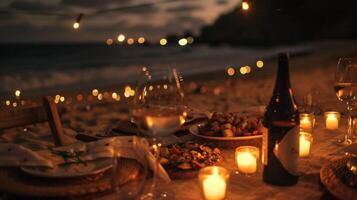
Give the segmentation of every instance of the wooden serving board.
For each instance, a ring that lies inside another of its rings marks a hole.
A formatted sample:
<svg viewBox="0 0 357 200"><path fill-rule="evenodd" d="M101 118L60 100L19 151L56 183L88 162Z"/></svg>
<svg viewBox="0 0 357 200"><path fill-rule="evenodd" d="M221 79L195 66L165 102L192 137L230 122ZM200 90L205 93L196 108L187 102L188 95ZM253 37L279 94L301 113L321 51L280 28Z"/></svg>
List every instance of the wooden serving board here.
<svg viewBox="0 0 357 200"><path fill-rule="evenodd" d="M0 191L19 196L46 198L61 197L76 197L100 193L111 192L111 178L113 174L111 173L112 169L110 169L106 172L81 178L55 179L34 177L26 174L17 168L0 168ZM117 178L119 185L123 185L140 177L141 165L136 160L121 158L118 164Z"/></svg>
<svg viewBox="0 0 357 200"><path fill-rule="evenodd" d="M348 158L344 158L337 160L327 164L322 167L320 173L320 179L322 183L331 194L337 198L344 200L357 200L357 175L355 175L347 169L346 165Z"/></svg>

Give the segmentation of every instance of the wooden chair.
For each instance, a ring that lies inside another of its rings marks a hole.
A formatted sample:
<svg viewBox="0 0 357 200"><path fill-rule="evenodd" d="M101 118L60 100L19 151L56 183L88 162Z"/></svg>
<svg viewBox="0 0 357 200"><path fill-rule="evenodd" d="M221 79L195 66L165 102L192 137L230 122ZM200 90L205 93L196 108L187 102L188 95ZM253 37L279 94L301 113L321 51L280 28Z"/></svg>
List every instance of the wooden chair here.
<svg viewBox="0 0 357 200"><path fill-rule="evenodd" d="M56 105L54 103L51 97L44 97L42 106L33 107L29 108L12 110L0 112L0 129L5 129L22 126L32 124L48 121L51 130L55 145L60 146L64 145L64 133Z"/></svg>

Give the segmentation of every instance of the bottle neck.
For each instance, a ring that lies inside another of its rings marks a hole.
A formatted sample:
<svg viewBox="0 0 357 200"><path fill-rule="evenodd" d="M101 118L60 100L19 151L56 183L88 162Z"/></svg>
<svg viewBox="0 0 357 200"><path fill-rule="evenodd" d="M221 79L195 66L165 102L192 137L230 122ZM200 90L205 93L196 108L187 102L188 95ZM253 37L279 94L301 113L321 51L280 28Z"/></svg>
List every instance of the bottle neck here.
<svg viewBox="0 0 357 200"><path fill-rule="evenodd" d="M289 70L289 62L287 57L285 56L281 56L283 57L279 57L278 65L277 76L275 84L274 93L282 93L289 92L289 91L291 88Z"/></svg>

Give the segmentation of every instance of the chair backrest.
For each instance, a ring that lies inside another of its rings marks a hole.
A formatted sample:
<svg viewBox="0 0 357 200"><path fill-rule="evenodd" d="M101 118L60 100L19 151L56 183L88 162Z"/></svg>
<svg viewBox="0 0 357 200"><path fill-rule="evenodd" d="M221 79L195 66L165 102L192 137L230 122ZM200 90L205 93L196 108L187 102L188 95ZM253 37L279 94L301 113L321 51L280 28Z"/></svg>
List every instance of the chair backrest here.
<svg viewBox="0 0 357 200"><path fill-rule="evenodd" d="M51 130L55 145L60 146L64 145L64 133L56 105L54 103L51 97L43 97L43 106L40 106L22 109L8 110L0 112L0 129L5 129L22 126L32 124L48 121Z"/></svg>

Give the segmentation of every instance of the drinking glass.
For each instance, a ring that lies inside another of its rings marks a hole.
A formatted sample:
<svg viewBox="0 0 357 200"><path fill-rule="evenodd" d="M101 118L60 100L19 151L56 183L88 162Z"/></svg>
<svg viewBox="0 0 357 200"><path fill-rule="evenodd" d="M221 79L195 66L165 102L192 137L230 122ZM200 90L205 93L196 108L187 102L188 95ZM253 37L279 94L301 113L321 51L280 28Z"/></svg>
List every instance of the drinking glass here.
<svg viewBox="0 0 357 200"><path fill-rule="evenodd" d="M338 99L345 104L348 114L348 128L342 141L341 142L345 145L349 145L354 142L352 134L352 112L356 105L357 99L357 58L340 58L338 62L337 67L335 74L335 84L334 88Z"/></svg>
<svg viewBox="0 0 357 200"><path fill-rule="evenodd" d="M133 122L139 127L140 131L143 135L151 138L152 144L152 151L156 157L156 161L152 183L152 190L146 195L149 199L167 197L166 192L158 193L157 182L160 151L159 149L162 144L163 137L173 134L185 121L186 113L184 103L184 94L182 86L182 77L175 68L165 67L155 67L153 68L145 68L137 86L134 98L134 104L131 110L131 117Z"/></svg>
<svg viewBox="0 0 357 200"><path fill-rule="evenodd" d="M129 160L122 157L120 150L114 150L113 164L110 175L111 185L113 189L114 195L113 199L118 200L130 200L139 199L144 192L146 183L149 176L149 170L150 162L147 156L145 156L148 152L146 147L144 143L136 141L141 139L133 139L135 140L128 145L129 149L133 149L132 154L135 158Z"/></svg>

